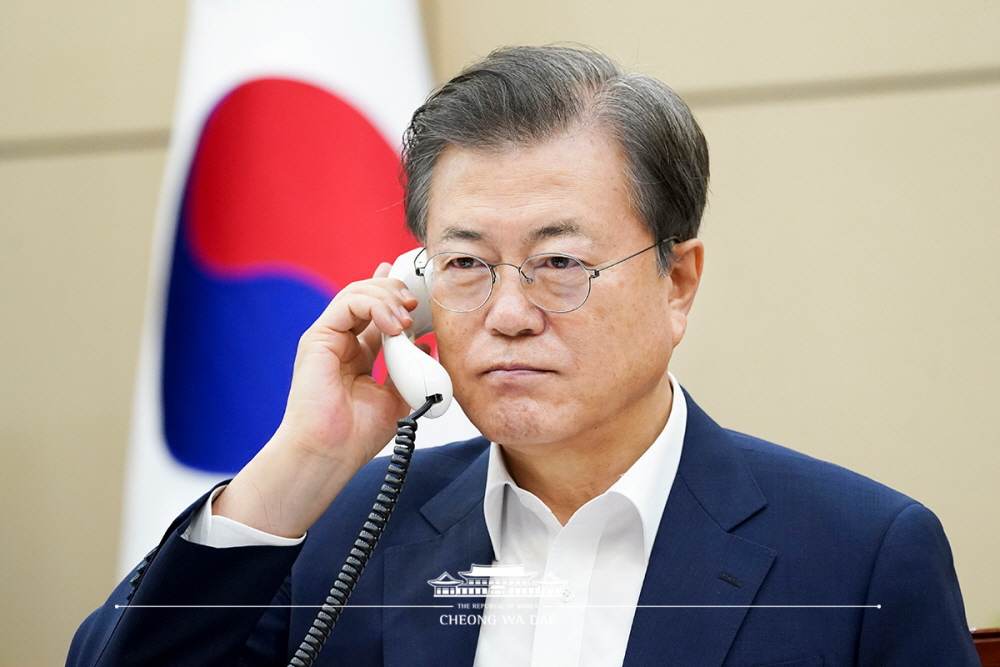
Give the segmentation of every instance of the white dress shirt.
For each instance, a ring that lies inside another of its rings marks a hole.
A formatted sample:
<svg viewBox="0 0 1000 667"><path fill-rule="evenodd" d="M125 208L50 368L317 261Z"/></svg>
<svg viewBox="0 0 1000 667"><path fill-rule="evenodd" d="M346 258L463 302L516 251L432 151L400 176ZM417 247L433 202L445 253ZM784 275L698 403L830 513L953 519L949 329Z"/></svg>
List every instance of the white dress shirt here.
<svg viewBox="0 0 1000 667"><path fill-rule="evenodd" d="M662 513L678 468L686 426L687 410L685 397L671 374L673 395L670 416L662 432L635 464L606 492L582 505L563 527L540 498L519 487L509 475L497 444L491 442L484 505L485 519L495 555L493 566L530 575L530 584L541 582L542 595L538 586L528 586L529 595L489 594L486 599L474 667L548 667L554 665L577 665L581 667L614 667L623 663L633 617ZM181 537L195 543L219 548L261 545L288 546L300 543L305 538L282 538L211 513L211 505L221 486L198 512Z"/></svg>
<svg viewBox="0 0 1000 667"><path fill-rule="evenodd" d="M687 411L685 397L671 375L674 399L669 419L660 435L641 457L609 490L580 507L563 527L542 500L518 486L509 475L497 444L491 444L484 512L495 555L494 567L503 567L505 573L517 572L519 566L543 583L544 595L514 595L492 594L487 597L477 647L475 667L549 667L553 665L576 665L582 667L613 667L623 663L635 609L662 514L677 471L685 432Z"/></svg>

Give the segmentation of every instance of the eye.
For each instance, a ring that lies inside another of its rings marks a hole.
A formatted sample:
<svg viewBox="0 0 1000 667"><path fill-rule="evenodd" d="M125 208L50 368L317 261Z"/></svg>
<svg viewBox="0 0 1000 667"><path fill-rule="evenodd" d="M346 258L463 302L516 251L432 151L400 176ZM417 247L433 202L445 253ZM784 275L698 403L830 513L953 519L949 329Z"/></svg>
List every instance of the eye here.
<svg viewBox="0 0 1000 667"><path fill-rule="evenodd" d="M542 260L539 264L539 268L564 269L571 269L578 266L578 262L571 257L559 255L552 255L541 258Z"/></svg>
<svg viewBox="0 0 1000 667"><path fill-rule="evenodd" d="M453 256L448 262L446 268L463 269L475 269L480 265L480 261L477 258L469 256L459 256Z"/></svg>

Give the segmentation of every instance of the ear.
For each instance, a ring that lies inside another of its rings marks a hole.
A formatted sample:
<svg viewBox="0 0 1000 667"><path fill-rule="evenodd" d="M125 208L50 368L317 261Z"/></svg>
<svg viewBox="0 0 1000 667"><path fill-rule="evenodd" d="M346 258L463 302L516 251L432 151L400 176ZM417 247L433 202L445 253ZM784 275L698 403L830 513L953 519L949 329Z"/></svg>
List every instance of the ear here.
<svg viewBox="0 0 1000 667"><path fill-rule="evenodd" d="M688 314L692 306L702 275L704 256L704 246L701 240L695 238L673 246L674 259L670 271L671 289L669 299L671 314L673 345L678 345L686 330Z"/></svg>

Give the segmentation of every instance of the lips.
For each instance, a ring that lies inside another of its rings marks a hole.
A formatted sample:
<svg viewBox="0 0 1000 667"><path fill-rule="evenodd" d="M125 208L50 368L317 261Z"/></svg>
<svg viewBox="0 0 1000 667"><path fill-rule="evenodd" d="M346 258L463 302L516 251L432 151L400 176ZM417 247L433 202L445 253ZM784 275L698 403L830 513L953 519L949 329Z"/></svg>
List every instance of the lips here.
<svg viewBox="0 0 1000 667"><path fill-rule="evenodd" d="M495 377L514 377L545 373L550 373L555 372L550 369L540 367L528 364L512 363L504 363L502 364L497 364L486 369L480 374Z"/></svg>

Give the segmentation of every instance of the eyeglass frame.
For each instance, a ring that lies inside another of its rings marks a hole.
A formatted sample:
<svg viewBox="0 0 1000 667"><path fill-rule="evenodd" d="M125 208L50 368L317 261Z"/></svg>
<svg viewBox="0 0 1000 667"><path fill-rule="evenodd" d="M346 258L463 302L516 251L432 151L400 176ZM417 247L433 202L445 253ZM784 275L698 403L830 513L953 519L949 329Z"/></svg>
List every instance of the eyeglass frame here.
<svg viewBox="0 0 1000 667"><path fill-rule="evenodd" d="M639 251L599 268L590 268L579 258L563 253L540 253L526 258L520 266L507 262L499 262L492 264L475 255L453 251L444 251L428 257L420 267L417 263L426 252L426 248L414 258L414 268L416 275L422 278L426 284L426 268L435 257L446 254L455 254L467 256L480 262L488 268L491 276L489 292L480 305L468 310L456 310L443 305L433 297L432 290L428 287L428 295L441 307L451 312L460 313L474 312L482 307L488 302L498 278L496 267L506 265L516 269L519 276L519 284L527 299L535 306L547 312L558 314L565 314L579 309L588 301L591 292L593 279L599 277L602 272L644 253L665 243L677 243L680 239L676 237L670 237L659 241ZM525 287L535 281L529 277L523 272L524 265L536 258L550 256L563 257L577 262L587 273L587 293L579 305L567 310L553 310L537 304Z"/></svg>

